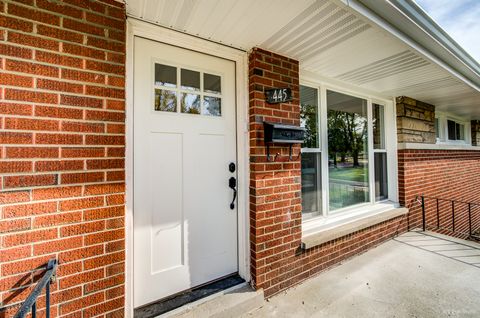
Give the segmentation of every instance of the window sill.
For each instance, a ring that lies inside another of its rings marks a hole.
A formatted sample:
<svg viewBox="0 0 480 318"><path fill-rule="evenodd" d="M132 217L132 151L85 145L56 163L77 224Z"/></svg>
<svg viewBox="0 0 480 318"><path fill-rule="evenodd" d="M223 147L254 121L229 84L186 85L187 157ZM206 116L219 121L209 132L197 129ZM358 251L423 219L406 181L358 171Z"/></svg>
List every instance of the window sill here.
<svg viewBox="0 0 480 318"><path fill-rule="evenodd" d="M308 221L303 224L302 237L302 249L308 249L347 235L366 228L408 213L408 209L403 207L397 207L392 203L381 203L373 206L369 212L349 217L338 218L326 218L319 220Z"/></svg>
<svg viewBox="0 0 480 318"><path fill-rule="evenodd" d="M412 143L398 143L398 150L410 149L425 150L464 150L479 151L480 147L464 143L454 143L442 142L434 144Z"/></svg>

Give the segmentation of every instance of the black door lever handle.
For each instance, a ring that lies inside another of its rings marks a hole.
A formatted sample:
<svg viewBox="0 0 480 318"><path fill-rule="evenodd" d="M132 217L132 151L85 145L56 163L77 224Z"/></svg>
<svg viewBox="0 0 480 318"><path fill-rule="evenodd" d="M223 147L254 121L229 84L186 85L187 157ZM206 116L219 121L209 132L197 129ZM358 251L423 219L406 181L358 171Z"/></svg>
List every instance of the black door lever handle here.
<svg viewBox="0 0 480 318"><path fill-rule="evenodd" d="M229 180L229 186L233 191L233 197L232 201L230 205L230 209L232 209L232 211L235 207L235 202L237 194L236 183L236 179L235 177L231 177Z"/></svg>

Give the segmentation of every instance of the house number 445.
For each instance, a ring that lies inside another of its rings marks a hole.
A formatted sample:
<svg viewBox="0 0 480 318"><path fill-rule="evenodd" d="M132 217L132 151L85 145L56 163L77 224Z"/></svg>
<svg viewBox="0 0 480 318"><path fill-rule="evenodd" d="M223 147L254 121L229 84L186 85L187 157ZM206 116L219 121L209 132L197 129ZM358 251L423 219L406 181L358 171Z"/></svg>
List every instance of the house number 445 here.
<svg viewBox="0 0 480 318"><path fill-rule="evenodd" d="M271 89L265 90L266 100L270 104L287 102L292 100L291 88L274 88L276 89Z"/></svg>

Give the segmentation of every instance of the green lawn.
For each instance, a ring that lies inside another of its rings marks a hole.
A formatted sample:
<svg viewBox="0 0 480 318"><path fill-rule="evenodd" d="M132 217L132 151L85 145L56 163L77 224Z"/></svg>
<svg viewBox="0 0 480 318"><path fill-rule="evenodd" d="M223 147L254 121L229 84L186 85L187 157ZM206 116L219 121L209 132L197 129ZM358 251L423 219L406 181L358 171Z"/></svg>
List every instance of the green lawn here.
<svg viewBox="0 0 480 318"><path fill-rule="evenodd" d="M367 172L367 169L363 169L365 168L361 166L360 167L336 168L330 168L329 171L329 178L332 179L352 181L356 181L361 182L366 181L368 177L366 176Z"/></svg>

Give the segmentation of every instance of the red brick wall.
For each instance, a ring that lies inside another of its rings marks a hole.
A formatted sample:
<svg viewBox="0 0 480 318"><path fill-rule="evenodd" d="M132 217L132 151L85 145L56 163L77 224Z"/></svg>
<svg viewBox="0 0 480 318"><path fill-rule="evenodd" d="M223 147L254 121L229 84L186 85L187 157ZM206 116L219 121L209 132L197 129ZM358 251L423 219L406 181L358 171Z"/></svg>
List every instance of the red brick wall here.
<svg viewBox="0 0 480 318"><path fill-rule="evenodd" d="M305 251L301 249L301 170L300 159L297 155L300 149L298 145L294 147L293 161L288 161L288 147L279 145L271 146L271 154L281 153L275 162L267 162L263 137L263 121L276 122L287 124L300 125L298 61L259 49L254 49L249 56L249 79L250 157L250 228L252 284L257 288L263 288L267 297L291 286L345 259L362 252L406 230L406 218L400 217L365 229ZM281 104L266 104L263 90L272 87L291 87L293 96L293 102Z"/></svg>
<svg viewBox="0 0 480 318"><path fill-rule="evenodd" d="M414 198L419 195L470 202L480 203L480 151L452 150L398 150L399 197L400 203L410 207L410 228L420 227L422 221L420 204ZM466 204L458 203L455 207L455 231L468 233L468 208ZM451 203L439 200L439 226L447 231L452 229L452 210ZM427 226L432 229L437 226L437 207L436 200L427 198L425 202L427 218ZM472 226L474 230L480 228L480 206L472 206L471 210L473 222Z"/></svg>
<svg viewBox="0 0 480 318"><path fill-rule="evenodd" d="M111 0L90 1L74 0L53 1L47 0L0 1L0 214L0 316L10 316L30 291L48 259L54 257L59 258L58 279L53 285L52 315L93 316L109 316L123 313L124 299L124 134L125 12L122 3ZM38 306L44 308L43 295Z"/></svg>

